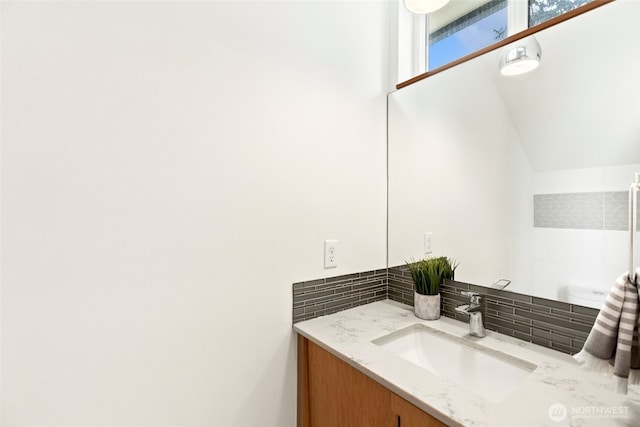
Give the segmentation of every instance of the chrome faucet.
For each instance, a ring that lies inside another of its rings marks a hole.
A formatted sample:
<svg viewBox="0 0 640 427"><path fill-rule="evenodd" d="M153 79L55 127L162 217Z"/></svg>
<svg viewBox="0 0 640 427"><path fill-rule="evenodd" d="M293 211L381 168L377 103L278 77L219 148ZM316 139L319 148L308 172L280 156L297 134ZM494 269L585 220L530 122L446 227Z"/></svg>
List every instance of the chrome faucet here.
<svg viewBox="0 0 640 427"><path fill-rule="evenodd" d="M455 308L456 312L469 315L469 319L470 335L477 337L485 337L486 334L483 320L484 304L484 297L478 293L467 291L461 291L463 295L469 296L470 302L469 304L462 305Z"/></svg>

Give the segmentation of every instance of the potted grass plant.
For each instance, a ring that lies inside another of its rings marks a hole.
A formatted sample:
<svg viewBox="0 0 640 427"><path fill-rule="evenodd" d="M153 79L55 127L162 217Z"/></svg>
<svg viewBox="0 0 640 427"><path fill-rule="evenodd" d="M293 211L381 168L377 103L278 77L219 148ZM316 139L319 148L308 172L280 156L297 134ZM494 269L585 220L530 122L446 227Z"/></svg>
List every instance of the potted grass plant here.
<svg viewBox="0 0 640 427"><path fill-rule="evenodd" d="M455 271L458 265L456 261L444 256L423 259L416 261L406 262L408 267L415 287L414 298L414 311L416 316L422 319L429 320L437 320L440 316L440 287L444 279L453 279Z"/></svg>

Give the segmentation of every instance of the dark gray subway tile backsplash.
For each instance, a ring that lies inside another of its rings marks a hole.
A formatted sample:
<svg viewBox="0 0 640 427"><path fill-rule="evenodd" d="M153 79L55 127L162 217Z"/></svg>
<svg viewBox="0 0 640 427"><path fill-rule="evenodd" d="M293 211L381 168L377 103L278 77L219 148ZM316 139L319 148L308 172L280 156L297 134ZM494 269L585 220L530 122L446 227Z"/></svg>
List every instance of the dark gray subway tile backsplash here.
<svg viewBox="0 0 640 427"><path fill-rule="evenodd" d="M397 267L392 267L388 269L388 280L389 286L388 290L389 294L389 299L413 306L414 304L414 288L410 273L406 266L399 266Z"/></svg>
<svg viewBox="0 0 640 427"><path fill-rule="evenodd" d="M293 323L333 313L387 298L387 269L378 270L296 283L293 284Z"/></svg>
<svg viewBox="0 0 640 427"><path fill-rule="evenodd" d="M598 313L598 309L594 309L502 290L488 288L455 281L446 281L441 288L442 304L442 315L467 322L469 316L455 312L455 307L468 302L468 298L460 293L469 290L483 294L485 298L485 326L489 329L523 340L566 353L573 354L581 350ZM403 265L385 269L296 283L293 284L293 323L333 313L387 298L413 307L413 283L407 267Z"/></svg>

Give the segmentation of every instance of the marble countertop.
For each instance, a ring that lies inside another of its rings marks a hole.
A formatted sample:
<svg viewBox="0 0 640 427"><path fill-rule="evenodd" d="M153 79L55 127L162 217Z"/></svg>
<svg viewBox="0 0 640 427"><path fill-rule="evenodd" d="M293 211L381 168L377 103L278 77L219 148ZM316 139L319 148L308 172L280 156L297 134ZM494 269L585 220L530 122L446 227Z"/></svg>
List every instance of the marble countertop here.
<svg viewBox="0 0 640 427"><path fill-rule="evenodd" d="M576 426L640 426L640 386L630 386L628 395L620 395L611 390L610 377L603 374L585 371L568 355L491 331L483 338L470 337L467 323L443 317L435 321L424 321L414 316L412 307L387 300L369 304L295 324L294 330L330 352L368 376L381 383L397 394L448 425L477 427ZM506 399L496 403L453 382L444 379L406 360L371 342L373 340L418 323L441 332L472 341L474 346L486 348L538 366Z"/></svg>

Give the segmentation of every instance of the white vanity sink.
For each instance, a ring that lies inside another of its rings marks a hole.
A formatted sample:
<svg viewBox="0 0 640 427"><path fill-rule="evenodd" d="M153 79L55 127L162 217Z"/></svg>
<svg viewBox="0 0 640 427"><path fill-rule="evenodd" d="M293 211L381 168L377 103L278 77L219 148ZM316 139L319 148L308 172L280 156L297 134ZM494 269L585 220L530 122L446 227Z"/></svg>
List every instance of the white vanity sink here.
<svg viewBox="0 0 640 427"><path fill-rule="evenodd" d="M372 341L375 344L441 377L464 387L490 401L500 402L519 386L536 367L530 363L481 346L472 341L429 328L423 324L417 323Z"/></svg>

